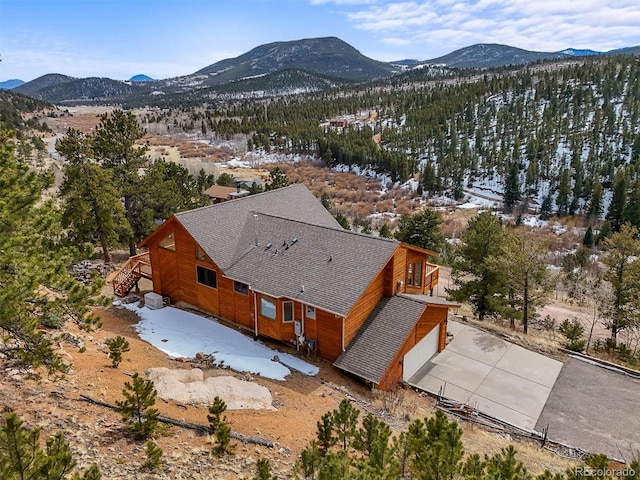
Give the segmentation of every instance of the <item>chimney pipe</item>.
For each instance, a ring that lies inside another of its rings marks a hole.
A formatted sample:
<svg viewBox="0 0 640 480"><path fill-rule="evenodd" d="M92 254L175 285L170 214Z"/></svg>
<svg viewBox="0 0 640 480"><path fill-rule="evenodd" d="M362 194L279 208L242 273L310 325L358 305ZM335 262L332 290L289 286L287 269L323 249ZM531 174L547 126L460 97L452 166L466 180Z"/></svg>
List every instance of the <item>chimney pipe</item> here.
<svg viewBox="0 0 640 480"><path fill-rule="evenodd" d="M255 235L255 246L258 246L258 215L256 214L253 215L254 219Z"/></svg>

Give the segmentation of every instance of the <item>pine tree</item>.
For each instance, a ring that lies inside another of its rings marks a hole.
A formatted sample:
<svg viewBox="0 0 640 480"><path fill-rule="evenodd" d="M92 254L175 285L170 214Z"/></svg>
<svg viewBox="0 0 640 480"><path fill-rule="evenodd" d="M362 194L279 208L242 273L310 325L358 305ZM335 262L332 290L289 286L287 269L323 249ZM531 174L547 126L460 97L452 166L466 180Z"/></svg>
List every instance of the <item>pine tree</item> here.
<svg viewBox="0 0 640 480"><path fill-rule="evenodd" d="M439 214L434 210L428 208L411 215L407 214L401 216L398 226L398 230L394 237L398 240L431 251L438 252L443 248L445 241L443 234L440 231L440 226L442 222Z"/></svg>
<svg viewBox="0 0 640 480"><path fill-rule="evenodd" d="M162 469L162 461L163 451L156 443L152 441L148 441L145 448L146 459L142 466L143 470L152 472L156 472Z"/></svg>
<svg viewBox="0 0 640 480"><path fill-rule="evenodd" d="M640 263L637 259L640 254L640 240L638 240L638 229L628 224L623 224L619 232L613 234L603 242L602 249L606 252L602 262L607 266L604 278L611 283L611 294L606 305L605 312L608 318L608 327L611 333L611 340L615 346L619 332L640 324L640 290L638 282L640 275Z"/></svg>
<svg viewBox="0 0 640 480"><path fill-rule="evenodd" d="M504 290L505 279L501 272L491 268L487 263L488 258L499 254L506 238L499 218L490 212L484 212L469 221L467 230L461 235L461 242L455 251L451 274L454 287L448 290L449 297L455 301L467 301L471 303L475 313L481 321L488 316L497 313L500 309L500 305L496 301L499 297L499 293Z"/></svg>
<svg viewBox="0 0 640 480"><path fill-rule="evenodd" d="M353 438L356 429L359 412L355 407L353 407L348 399L343 399L340 403L337 409L333 410L331 424L336 437L337 442L342 444L342 449L346 450Z"/></svg>
<svg viewBox="0 0 640 480"><path fill-rule="evenodd" d="M528 333L529 320L535 316L535 308L545 303L550 288L549 279L549 272L547 268L547 250L543 245L522 235L514 234L507 236L499 253L491 255L486 261L489 268L495 272L500 273L506 278L509 289L502 297L502 312L511 318L511 327L515 328L514 317L520 317L523 324L524 334Z"/></svg>
<svg viewBox="0 0 640 480"><path fill-rule="evenodd" d="M50 177L42 177L31 171L14 157L9 132L0 130L0 229L0 329L5 337L0 348L1 354L35 367L44 366L52 376L66 372L69 367L54 350L50 336L38 328L40 324L57 324L68 320L75 321L81 328L89 329L98 324L100 320L88 310L88 302L97 298L102 283L97 282L91 287L83 287L69 275L68 269L73 261L86 257L90 251L68 246L61 224L61 214L53 202L42 200L43 189L50 185ZM47 295L47 291L56 291L56 296Z"/></svg>
<svg viewBox="0 0 640 480"><path fill-rule="evenodd" d="M214 454L221 455L225 453L231 453L233 450L230 445L231 435L231 429L226 423L226 416L223 415L227 408L226 402L216 395L212 404L209 406L207 418L212 432L215 438Z"/></svg>
<svg viewBox="0 0 640 480"><path fill-rule="evenodd" d="M46 440L46 450L42 450L40 444L40 428L28 429L14 412L5 416L0 426L0 467L3 479L65 479L69 476L75 467L76 463L73 459L70 446L60 431ZM81 477L76 473L73 478L79 480L101 480L101 475L99 469L94 465Z"/></svg>
<svg viewBox="0 0 640 480"><path fill-rule="evenodd" d="M595 243L592 226L590 224L587 229L583 238L583 245L584 245L590 248L594 246L594 241Z"/></svg>
<svg viewBox="0 0 640 480"><path fill-rule="evenodd" d="M383 223L379 230L379 236L383 238L393 238L389 225L387 223Z"/></svg>
<svg viewBox="0 0 640 480"><path fill-rule="evenodd" d="M520 183L519 176L519 171L517 162L512 162L508 170L505 180L505 184L503 201L505 208L508 212L511 212L516 203L521 199Z"/></svg>
<svg viewBox="0 0 640 480"><path fill-rule="evenodd" d="M128 341L123 337L118 335L119 336L109 339L105 342L109 350L109 354L112 360L112 364L113 368L117 368L122 360L122 355L130 350L130 345Z"/></svg>
<svg viewBox="0 0 640 480"><path fill-rule="evenodd" d="M99 242L102 248L105 262L111 262L110 249L118 245L122 239L128 239L131 235L131 229L125 217L125 212L120 200L120 194L113 183L112 172L94 162L90 139L81 132L70 128L65 137L56 141L56 151L67 159L63 181L60 188L60 195L63 200L63 227L72 227L69 231L74 242Z"/></svg>
<svg viewBox="0 0 640 480"><path fill-rule="evenodd" d="M395 461L393 454L393 450L390 446L391 429L387 424L370 414L363 418L361 427L355 431L353 443L353 447L364 454L364 464L370 467L376 472L389 472L392 470L397 470L398 465Z"/></svg>
<svg viewBox="0 0 640 480"><path fill-rule="evenodd" d="M226 172L224 172L220 174L216 180L216 185L222 186L235 187L236 183L236 179L233 175Z"/></svg>
<svg viewBox="0 0 640 480"><path fill-rule="evenodd" d="M133 431L135 439L142 440L148 438L154 435L158 423L157 418L159 414L158 410L152 408L155 403L157 393L154 387L153 381L143 379L137 372L132 375L132 383L126 382L125 387L122 392L125 400L115 402L121 415L123 420L129 424Z"/></svg>
<svg viewBox="0 0 640 480"><path fill-rule="evenodd" d="M614 181L613 190L606 218L610 222L612 230L615 232L619 231L624 219L627 197L628 182L626 174L622 171L616 173Z"/></svg>
<svg viewBox="0 0 640 480"><path fill-rule="evenodd" d="M459 470L464 451L461 439L462 431L455 421L449 422L445 414L440 410L436 410L435 416L422 421L418 419L410 424L408 433L411 451L411 460L412 470L416 479L423 480L453 478L454 474Z"/></svg>
<svg viewBox="0 0 640 480"><path fill-rule="evenodd" d="M346 216L340 212L335 213L335 218L340 225L344 230L351 230L351 228L348 220Z"/></svg>
<svg viewBox="0 0 640 480"><path fill-rule="evenodd" d="M333 423L333 416L331 412L326 412L317 423L317 444L320 455L324 457L337 442L338 440L336 435L335 435Z"/></svg>
<svg viewBox="0 0 640 480"><path fill-rule="evenodd" d="M252 480L271 480L275 478L271 473L271 468L269 459L263 458L259 458L256 464L256 472Z"/></svg>
<svg viewBox="0 0 640 480"><path fill-rule="evenodd" d="M133 216L132 208L135 197L140 194L140 186L142 179L138 172L144 165L147 160L147 147L136 144L147 133L138 123L134 113L121 110L115 110L110 113L102 115L92 137L92 148L97 160L113 174L114 183L122 198L127 219L132 226ZM129 239L130 256L136 255L136 239L132 233Z"/></svg>
<svg viewBox="0 0 640 480"><path fill-rule="evenodd" d="M288 176L278 167L274 167L274 168L270 170L269 177L266 183L266 187L265 188L267 191L285 187L291 184Z"/></svg>

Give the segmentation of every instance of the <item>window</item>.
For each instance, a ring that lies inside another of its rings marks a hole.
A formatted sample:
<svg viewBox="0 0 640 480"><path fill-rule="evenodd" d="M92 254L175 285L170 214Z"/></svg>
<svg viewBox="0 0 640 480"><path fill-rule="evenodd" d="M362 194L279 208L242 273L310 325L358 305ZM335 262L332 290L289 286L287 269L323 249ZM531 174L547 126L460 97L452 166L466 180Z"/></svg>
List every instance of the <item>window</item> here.
<svg viewBox="0 0 640 480"><path fill-rule="evenodd" d="M294 306L293 302L287 301L288 302L283 302L283 321L284 323L288 323L293 322L294 318Z"/></svg>
<svg viewBox="0 0 640 480"><path fill-rule="evenodd" d="M214 263L211 259L198 244L196 247L196 259L202 261L210 263Z"/></svg>
<svg viewBox="0 0 640 480"><path fill-rule="evenodd" d="M316 315L315 308L316 307L308 306L306 308L306 317L310 319L315 319Z"/></svg>
<svg viewBox="0 0 640 480"><path fill-rule="evenodd" d="M265 296L260 296L260 315L267 318L275 320L276 318L276 303L275 299Z"/></svg>
<svg viewBox="0 0 640 480"><path fill-rule="evenodd" d="M217 280L216 271L197 265L197 282L203 285L213 288L217 288Z"/></svg>
<svg viewBox="0 0 640 480"><path fill-rule="evenodd" d="M234 281L234 291L241 294L248 295L248 285L240 282Z"/></svg>
<svg viewBox="0 0 640 480"><path fill-rule="evenodd" d="M407 285L410 286L422 287L422 265L421 261L416 263L412 263L408 265L407 276Z"/></svg>
<svg viewBox="0 0 640 480"><path fill-rule="evenodd" d="M415 264L415 266L414 283L416 287L421 287L422 285L422 263L420 262Z"/></svg>
<svg viewBox="0 0 640 480"><path fill-rule="evenodd" d="M159 247L165 249L172 251L176 251L175 242L173 232L166 237L161 240L158 244Z"/></svg>

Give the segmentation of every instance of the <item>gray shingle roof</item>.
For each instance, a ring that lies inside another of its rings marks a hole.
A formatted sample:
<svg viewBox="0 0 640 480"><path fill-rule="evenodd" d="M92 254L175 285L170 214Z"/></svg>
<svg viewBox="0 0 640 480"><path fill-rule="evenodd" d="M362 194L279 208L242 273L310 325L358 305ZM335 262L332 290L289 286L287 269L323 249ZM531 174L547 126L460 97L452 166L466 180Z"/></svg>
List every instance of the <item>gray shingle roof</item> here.
<svg viewBox="0 0 640 480"><path fill-rule="evenodd" d="M303 184L294 184L287 187L271 191L176 214L177 220L183 225L196 241L223 271L233 263L237 245L253 226L249 222L253 220L250 212L264 213L336 229L341 227L334 218Z"/></svg>
<svg viewBox="0 0 640 480"><path fill-rule="evenodd" d="M289 187L177 214L178 219L227 277L250 285L253 290L277 297L293 298L338 315L346 315L376 275L384 266L400 243L396 241L345 231L303 184L297 184Z"/></svg>
<svg viewBox="0 0 640 480"><path fill-rule="evenodd" d="M427 306L426 303L401 295L382 299L367 319L347 348L334 363L336 367L377 384L381 381L387 369Z"/></svg>
<svg viewBox="0 0 640 480"><path fill-rule="evenodd" d="M376 275L385 265L398 246L398 242L339 229L329 228L258 213L258 220L252 219L257 225L259 246L255 246L255 235L252 228L247 228L245 237L239 241L234 263L225 272L226 276L250 285L252 289L278 297L293 298L335 314L346 315Z"/></svg>

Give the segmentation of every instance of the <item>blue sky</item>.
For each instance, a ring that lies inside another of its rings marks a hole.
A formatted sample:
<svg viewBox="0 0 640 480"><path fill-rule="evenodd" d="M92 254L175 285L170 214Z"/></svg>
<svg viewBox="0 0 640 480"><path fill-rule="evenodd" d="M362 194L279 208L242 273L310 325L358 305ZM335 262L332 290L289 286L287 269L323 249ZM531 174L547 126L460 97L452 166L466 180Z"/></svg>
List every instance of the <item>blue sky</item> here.
<svg viewBox="0 0 640 480"><path fill-rule="evenodd" d="M530 50L555 51L568 47L606 50L640 44L640 8L636 0L331 0L0 0L0 80L16 78L28 81L48 73L60 73L77 77L95 76L125 79L137 74L145 74L155 78L166 78L189 74L220 60L237 56L265 43L326 36L337 36L371 58L387 61L411 58L426 60L475 43L500 43Z"/></svg>

